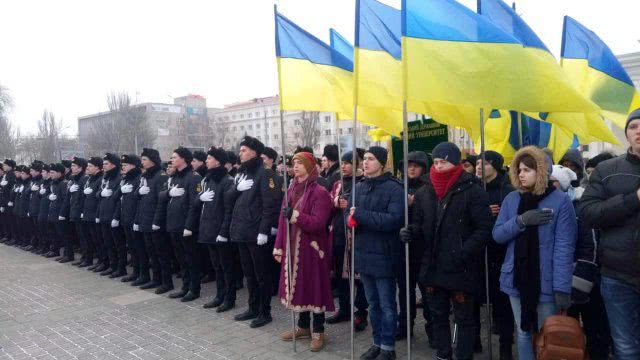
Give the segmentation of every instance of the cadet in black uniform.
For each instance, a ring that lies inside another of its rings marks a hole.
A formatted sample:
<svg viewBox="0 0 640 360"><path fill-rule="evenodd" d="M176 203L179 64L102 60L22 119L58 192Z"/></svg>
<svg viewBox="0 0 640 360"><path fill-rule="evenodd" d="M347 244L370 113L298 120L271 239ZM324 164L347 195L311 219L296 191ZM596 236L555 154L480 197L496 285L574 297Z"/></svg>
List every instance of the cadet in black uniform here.
<svg viewBox="0 0 640 360"><path fill-rule="evenodd" d="M41 172L43 180L39 192L39 208L36 228L39 235L39 242L36 247L36 254L45 255L49 252L50 244L50 238L48 230L48 221L49 201L48 197L50 193L50 186L51 182L50 175L50 167L48 164L44 164Z"/></svg>
<svg viewBox="0 0 640 360"><path fill-rule="evenodd" d="M59 219L63 201L66 195L66 186L63 181L64 171L65 171L64 166L60 163L50 164L50 175L51 181L49 194L48 229L49 235L51 239L50 244L50 251L45 257L53 257L60 256L60 252L62 237L64 236L63 229ZM64 256L58 258L59 261L66 260Z"/></svg>
<svg viewBox="0 0 640 360"><path fill-rule="evenodd" d="M141 168L141 160L137 155L133 154L121 156L121 165L123 177L119 190L120 194L120 206L116 213L115 221L118 222L126 240L126 248L130 250L133 270L132 274L121 279L122 282L131 282L137 280L140 275L140 260L141 256L140 251L144 251L144 242L141 233L134 231L134 226L138 202L138 189L140 185ZM147 267L147 273L146 277L148 278L148 264Z"/></svg>
<svg viewBox="0 0 640 360"><path fill-rule="evenodd" d="M2 179L0 182L0 186L2 189L2 199L0 205L0 211L3 215L3 221L6 233L4 238L2 239L4 243L11 244L15 236L15 229L14 222L15 220L13 216L12 210L14 194L13 190L16 180L15 172L16 162L10 159L5 159L3 166L4 174Z"/></svg>
<svg viewBox="0 0 640 360"><path fill-rule="evenodd" d="M201 283L208 283L216 280L216 274L208 253L207 245L198 242L198 253L200 257L200 263L202 267L201 276L202 276ZM207 153L199 150L193 151L193 159L191 162L192 169L199 174L203 179L206 175L208 170L205 164L207 157Z"/></svg>
<svg viewBox="0 0 640 360"><path fill-rule="evenodd" d="M234 318L238 321L253 320L250 325L253 328L264 326L272 321L270 304L272 294L271 265L272 257L267 246L272 227L278 216L280 204L277 204L280 190L276 183L273 171L265 169L260 156L264 150L264 145L258 140L246 135L240 145L240 156L241 165L235 178L235 184L229 191L229 199L234 204L230 228L231 241L238 244L243 271L246 278L249 292L249 309Z"/></svg>
<svg viewBox="0 0 640 360"><path fill-rule="evenodd" d="M80 248L81 258L71 265L79 266L87 263L87 256L93 256L93 253L88 254L88 245L90 241L83 229L83 222L81 218L83 212L85 196L83 190L88 177L85 174L87 162L84 158L73 157L71 167L71 176L67 183L68 195L68 205L69 209L67 215L71 228L71 232L75 233L79 243Z"/></svg>
<svg viewBox="0 0 640 360"><path fill-rule="evenodd" d="M43 183L42 172L44 164L40 161L37 160L32 163L30 173L31 171L31 180L28 210L29 220L29 225L31 236L31 243L26 250L36 252L38 248L38 244L40 243L40 234L38 230L38 221L40 206L40 202L41 198L40 191Z"/></svg>
<svg viewBox="0 0 640 360"><path fill-rule="evenodd" d="M18 218L19 234L19 241L18 245L24 250L30 245L31 241L31 228L29 215L31 176L29 167L22 165L20 173L21 179L21 183L16 194L15 205L15 211Z"/></svg>
<svg viewBox="0 0 640 360"><path fill-rule="evenodd" d="M156 294L162 294L174 289L172 277L173 272L172 263L173 252L170 234L166 231L167 211L167 207L170 200L169 191L173 178L175 174L175 170L170 162L166 165L166 177L162 177L158 179L157 190L157 204L151 228L152 232L153 249L157 257L160 270L161 278L157 278L154 270L154 277L150 282L140 287L142 289L147 289L156 288ZM153 188L149 184L150 192Z"/></svg>
<svg viewBox="0 0 640 360"><path fill-rule="evenodd" d="M93 157L88 160L86 171L88 178L84 185L82 192L84 196L83 209L81 215L82 223L82 229L88 242L87 255L85 258L86 263L81 265L88 265L88 270L98 272L102 265L108 262L108 258L104 249L100 224L96 222L99 203L102 179L102 166L103 160L99 157ZM94 253L97 258L97 263L93 264ZM107 268L105 266L101 271Z"/></svg>
<svg viewBox="0 0 640 360"><path fill-rule="evenodd" d="M111 275L112 273L117 272L119 264L117 244L114 240L111 228L118 200L117 196L114 193L119 186L121 181L120 170L120 158L116 155L108 152L103 158L103 176L100 188L100 196L96 221L100 226L102 233L104 248L108 258L108 262L102 265L98 270L101 276Z"/></svg>
<svg viewBox="0 0 640 360"><path fill-rule="evenodd" d="M201 188L201 178L191 167L192 154L188 149L180 147L174 151L171 161L176 172L168 192L170 199L167 206L166 230L170 234L175 251L181 266L183 268L182 277L183 282L182 289L171 294L170 298L180 298L184 302L195 300L200 296L201 267L197 244L197 238L193 232L198 230L199 218L193 219L191 207L195 204Z"/></svg>

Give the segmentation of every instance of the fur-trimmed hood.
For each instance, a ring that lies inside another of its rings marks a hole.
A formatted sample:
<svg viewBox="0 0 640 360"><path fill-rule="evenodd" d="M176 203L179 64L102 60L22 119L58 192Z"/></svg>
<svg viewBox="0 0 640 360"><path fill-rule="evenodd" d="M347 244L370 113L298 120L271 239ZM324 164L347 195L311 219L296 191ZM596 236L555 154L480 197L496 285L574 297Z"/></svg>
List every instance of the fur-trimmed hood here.
<svg viewBox="0 0 640 360"><path fill-rule="evenodd" d="M518 175L518 166L523 156L530 155L535 161L537 165L536 171L537 173L536 183L532 192L535 195L542 195L545 191L547 187L552 165L544 151L534 146L527 146L517 151L511 164L509 175L512 184L520 193L530 191L522 187Z"/></svg>

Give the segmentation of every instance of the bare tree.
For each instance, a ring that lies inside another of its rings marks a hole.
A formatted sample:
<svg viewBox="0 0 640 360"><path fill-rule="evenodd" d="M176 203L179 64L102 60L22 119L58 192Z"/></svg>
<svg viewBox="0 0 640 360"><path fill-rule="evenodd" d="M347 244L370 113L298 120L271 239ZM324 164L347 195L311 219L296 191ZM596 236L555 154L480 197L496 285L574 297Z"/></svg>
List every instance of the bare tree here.
<svg viewBox="0 0 640 360"><path fill-rule="evenodd" d="M320 129L320 112L313 112L303 111L301 115L301 119L295 121L298 129L298 134L296 138L298 145L314 148L318 142L321 134Z"/></svg>
<svg viewBox="0 0 640 360"><path fill-rule="evenodd" d="M106 152L125 153L133 153L138 154L143 147L150 147L153 143L157 135L156 131L152 129L147 120L146 108L132 104L131 98L128 93L122 92L116 93L112 92L107 97L107 103L109 110L109 115L97 120L92 123L88 138L89 151L96 154L101 154Z"/></svg>
<svg viewBox="0 0 640 360"><path fill-rule="evenodd" d="M12 106L13 102L7 88L1 85L0 86L0 156L14 157L16 153L16 135L7 114L8 109Z"/></svg>
<svg viewBox="0 0 640 360"><path fill-rule="evenodd" d="M56 120L55 115L50 111L45 109L41 118L38 122L38 130L36 138L32 139L31 142L37 145L34 155L42 161L52 163L61 159L59 144L60 139L61 139L63 126L61 120Z"/></svg>

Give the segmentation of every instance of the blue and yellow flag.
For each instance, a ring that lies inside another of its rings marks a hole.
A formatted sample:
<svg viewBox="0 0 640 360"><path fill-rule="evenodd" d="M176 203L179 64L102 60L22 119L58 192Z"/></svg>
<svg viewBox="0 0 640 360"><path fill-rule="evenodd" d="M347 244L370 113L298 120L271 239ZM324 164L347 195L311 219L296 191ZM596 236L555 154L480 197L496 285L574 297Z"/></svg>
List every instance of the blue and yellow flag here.
<svg viewBox="0 0 640 360"><path fill-rule="evenodd" d="M640 98L631 79L611 50L596 34L569 16L565 16L562 42L561 65L579 91L602 108L604 116L612 121L619 127L624 128L628 113L640 107Z"/></svg>
<svg viewBox="0 0 640 360"><path fill-rule="evenodd" d="M275 35L279 82L280 104L282 110L301 110L352 113L353 63L348 59L339 53L332 51L331 47L309 33L276 11L275 16L276 30Z"/></svg>
<svg viewBox="0 0 640 360"><path fill-rule="evenodd" d="M583 97L574 89L553 58L547 51L537 47L524 47L521 41L505 32L488 20L453 0L403 0L402 46L405 82L405 98L411 111L430 114L434 104L459 105L489 109L511 109L519 111L573 112L585 113L598 111L597 106Z"/></svg>

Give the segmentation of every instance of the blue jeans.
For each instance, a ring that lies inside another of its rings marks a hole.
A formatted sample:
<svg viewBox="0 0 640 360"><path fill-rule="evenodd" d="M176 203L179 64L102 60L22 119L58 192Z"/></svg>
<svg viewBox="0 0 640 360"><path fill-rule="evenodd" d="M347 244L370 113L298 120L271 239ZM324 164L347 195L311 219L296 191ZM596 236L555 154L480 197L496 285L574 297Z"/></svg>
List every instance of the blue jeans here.
<svg viewBox="0 0 640 360"><path fill-rule="evenodd" d="M372 331L374 340L374 344L384 350L392 351L395 347L395 339L398 317L396 299L396 278L378 278L361 274L361 280L363 284L366 298L369 304L369 315L372 326Z"/></svg>
<svg viewBox="0 0 640 360"><path fill-rule="evenodd" d="M518 353L518 359L523 360L535 360L535 356L533 344L533 337L531 332L522 331L520 326L521 320L521 307L520 298L511 296L510 300L516 324L518 335L517 343ZM555 303L539 303L537 308L538 322L538 327L542 327L546 318L557 313L557 309Z"/></svg>
<svg viewBox="0 0 640 360"><path fill-rule="evenodd" d="M632 286L621 281L603 276L601 277L601 291L609 321L610 329L614 344L616 360L640 359L640 292Z"/></svg>

